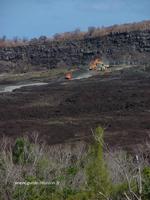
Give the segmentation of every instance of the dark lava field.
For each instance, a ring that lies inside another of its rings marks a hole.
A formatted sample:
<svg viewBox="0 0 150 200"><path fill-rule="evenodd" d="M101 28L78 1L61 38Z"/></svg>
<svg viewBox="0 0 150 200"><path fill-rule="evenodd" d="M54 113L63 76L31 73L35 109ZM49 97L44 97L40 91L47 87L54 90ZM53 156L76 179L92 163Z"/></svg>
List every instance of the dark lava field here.
<svg viewBox="0 0 150 200"><path fill-rule="evenodd" d="M91 141L92 130L99 125L105 128L105 142L112 148L122 147L126 149L135 149L139 146L150 140L150 77L148 76L143 77L131 76L126 77L119 74L114 75L112 74L103 76L98 75L85 79L75 80L69 81L65 80L57 81L50 81L48 85L24 87L11 92L4 93L0 93L0 130L1 138L3 135L7 136L16 137L21 136L26 134L30 136L34 133L38 133L40 137L50 144L70 142L81 140Z"/></svg>

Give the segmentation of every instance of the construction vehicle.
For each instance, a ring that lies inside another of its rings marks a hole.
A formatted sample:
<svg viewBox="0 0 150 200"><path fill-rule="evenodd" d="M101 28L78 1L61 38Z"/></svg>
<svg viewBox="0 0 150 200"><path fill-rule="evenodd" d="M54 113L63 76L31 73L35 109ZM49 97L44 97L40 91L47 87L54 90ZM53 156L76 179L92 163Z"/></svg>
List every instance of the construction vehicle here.
<svg viewBox="0 0 150 200"><path fill-rule="evenodd" d="M84 68L79 68L75 70L72 70L66 73L65 75L65 79L70 80L75 79L79 79L83 77L86 77L89 72L90 71L86 68L82 69Z"/></svg>
<svg viewBox="0 0 150 200"><path fill-rule="evenodd" d="M91 75L91 76L97 73L97 71L102 71L106 72L110 70L106 70L109 68L109 65L105 65L102 61L101 59L97 58L96 59L91 61L89 67L87 68L79 68L76 70L72 70L70 71L65 74L65 79L69 80L73 80L71 79L76 78L77 80L77 78L82 76L85 77L87 76L85 75L90 73ZM93 72L89 72L90 69Z"/></svg>
<svg viewBox="0 0 150 200"><path fill-rule="evenodd" d="M98 58L96 59L91 61L90 64L89 70L94 70L101 71L105 71L109 66L110 65L105 65L102 61L102 60Z"/></svg>
<svg viewBox="0 0 150 200"><path fill-rule="evenodd" d="M72 72L70 71L71 72L67 72L65 76L66 79L71 80L72 78Z"/></svg>

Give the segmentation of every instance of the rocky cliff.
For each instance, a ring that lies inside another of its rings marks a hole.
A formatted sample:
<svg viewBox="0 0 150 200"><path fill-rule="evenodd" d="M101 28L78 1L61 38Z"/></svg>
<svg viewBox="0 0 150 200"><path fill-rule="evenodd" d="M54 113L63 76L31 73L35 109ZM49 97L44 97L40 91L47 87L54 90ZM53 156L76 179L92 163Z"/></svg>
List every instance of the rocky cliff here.
<svg viewBox="0 0 150 200"><path fill-rule="evenodd" d="M131 65L149 65L150 61L150 30L143 30L139 31L135 31L118 33L111 33L107 35L103 36L95 37L86 37L82 39L70 40L59 41L55 40L47 42L37 43L31 43L25 46L7 47L0 48L0 72L9 71L26 71L34 69L48 68L52 68L64 66L76 66L88 64L93 57L100 57L106 62L112 65L128 64Z"/></svg>

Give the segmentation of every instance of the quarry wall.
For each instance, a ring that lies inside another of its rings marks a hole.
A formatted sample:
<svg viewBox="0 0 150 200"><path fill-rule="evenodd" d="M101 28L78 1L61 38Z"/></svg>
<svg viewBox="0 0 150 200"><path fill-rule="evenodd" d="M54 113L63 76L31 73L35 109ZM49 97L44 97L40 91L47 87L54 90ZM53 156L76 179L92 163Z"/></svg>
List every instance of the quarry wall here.
<svg viewBox="0 0 150 200"><path fill-rule="evenodd" d="M89 63L93 57L99 57L103 59L107 63L111 65L119 65L123 64L132 65L150 65L150 30L145 30L143 31L137 31L117 33L111 33L107 35L103 36L95 37L87 37L82 39L58 41L57 40L49 41L50 42L45 41L41 43L37 42L22 46L10 47L6 47L0 48L0 72L21 71L21 72L35 69L38 70L42 69L47 69L59 67L70 67L74 66L85 65Z"/></svg>

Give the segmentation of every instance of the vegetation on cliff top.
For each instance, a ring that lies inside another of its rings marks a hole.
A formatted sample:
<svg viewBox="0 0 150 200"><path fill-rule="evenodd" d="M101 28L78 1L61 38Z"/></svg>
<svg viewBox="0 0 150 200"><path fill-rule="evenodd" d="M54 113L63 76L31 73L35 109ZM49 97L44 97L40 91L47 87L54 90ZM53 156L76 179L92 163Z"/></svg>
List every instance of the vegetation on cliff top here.
<svg viewBox="0 0 150 200"><path fill-rule="evenodd" d="M127 32L138 31L150 30L150 20L146 20L148 21L144 21L136 23L131 23L119 25L115 25L117 24L107 27L90 27L89 26L88 31L84 32L79 29L75 29L74 31L70 32L61 33L57 33L52 37L50 37L42 36L38 38L34 38L30 40L29 40L26 38L21 39L16 36L15 38L11 40L6 38L6 36L4 36L1 38L0 39L0 47L12 47L25 45L42 43L55 41L74 40L89 38L94 37L98 37L105 36L111 34Z"/></svg>

